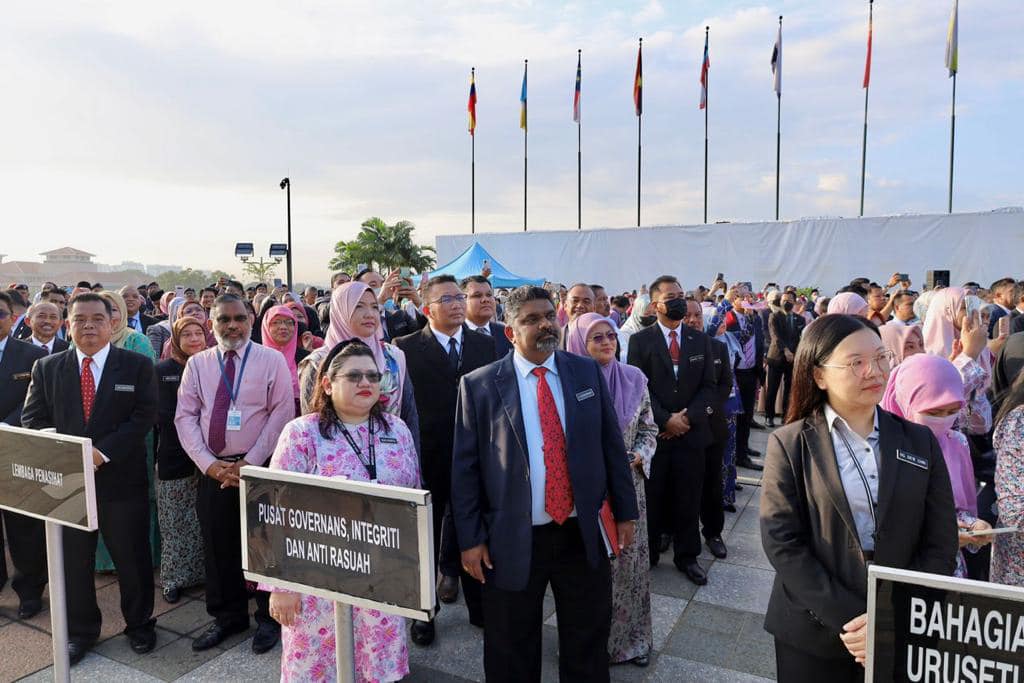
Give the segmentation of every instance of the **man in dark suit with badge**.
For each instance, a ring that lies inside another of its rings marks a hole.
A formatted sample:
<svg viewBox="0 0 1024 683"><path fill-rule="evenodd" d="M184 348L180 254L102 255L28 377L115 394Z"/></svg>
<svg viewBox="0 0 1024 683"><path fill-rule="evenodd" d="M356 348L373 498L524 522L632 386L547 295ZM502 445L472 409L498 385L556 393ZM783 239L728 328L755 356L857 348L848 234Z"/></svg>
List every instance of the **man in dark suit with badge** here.
<svg viewBox="0 0 1024 683"><path fill-rule="evenodd" d="M157 420L157 390L153 364L146 356L114 347L110 342L112 331L110 302L94 293L81 293L70 304L71 335L76 348L37 361L22 413L22 425L31 429L55 428L58 433L91 438L93 446L98 524L117 571L126 635L134 652L142 654L153 650L156 640L153 612L154 579L149 538L149 508L145 437ZM72 665L81 660L100 635L102 617L96 599L94 576L95 555L98 533L65 528L63 534L68 611L69 654Z"/></svg>
<svg viewBox="0 0 1024 683"><path fill-rule="evenodd" d="M525 286L513 291L506 304L506 330L515 352L462 378L457 405L452 470L452 508L464 569L483 584L485 678L489 681L540 681L543 606L546 588L550 582L557 607L559 638L559 675L562 681L609 681L607 642L612 618L610 565L598 512L606 497L610 502L620 549L632 542L638 510L623 439L600 367L594 360L558 351L560 333L551 296L544 288Z"/></svg>
<svg viewBox="0 0 1024 683"><path fill-rule="evenodd" d="M455 531L446 512L451 491L451 471L454 423L459 381L461 376L495 361L495 344L488 338L465 327L466 297L452 275L438 275L427 282L426 291L428 325L419 332L398 339L394 342L405 354L408 373L414 388L420 423L421 444L420 455L422 477L432 496L434 516L434 549L443 577L439 597L457 595L460 567L457 546L446 555L444 548ZM465 572L461 572L462 581L470 622L482 627L483 617L480 602L480 585ZM427 645L434 640L434 623L415 621L412 627L412 640L419 645Z"/></svg>
<svg viewBox="0 0 1024 683"><path fill-rule="evenodd" d="M47 582L47 573L44 524L39 520L7 510L0 512L0 590L8 580L4 547L4 526L10 545L10 551L15 570L11 586L19 596L18 619L29 619L42 609L41 595ZM29 384L33 363L46 355L44 350L33 345L13 338L11 332L15 318L11 296L6 292L0 291L0 423L16 427L21 426L22 407Z"/></svg>
<svg viewBox="0 0 1024 683"><path fill-rule="evenodd" d="M705 465L705 449L711 444L712 436L709 420L715 401L714 360L716 356L710 337L682 325L687 309L683 291L676 277L665 275L656 279L649 287L651 299L656 306L657 323L632 335L628 348L628 363L637 367L647 376L654 420L661 431L645 492L647 497L648 529L652 566L658 565L660 536L663 530L674 535L674 563L694 584L703 585L707 582L706 573L696 560L701 550L699 521Z"/></svg>

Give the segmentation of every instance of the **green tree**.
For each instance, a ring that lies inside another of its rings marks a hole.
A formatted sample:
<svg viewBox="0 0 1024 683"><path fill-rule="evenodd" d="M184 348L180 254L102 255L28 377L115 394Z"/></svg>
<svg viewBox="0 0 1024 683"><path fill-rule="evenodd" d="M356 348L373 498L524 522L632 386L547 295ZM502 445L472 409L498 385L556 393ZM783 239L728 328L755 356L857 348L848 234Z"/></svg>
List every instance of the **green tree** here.
<svg viewBox="0 0 1024 683"><path fill-rule="evenodd" d="M256 282L265 283L269 283L275 274L276 268L280 263L272 259L268 260L261 258L257 260L250 260L245 263L243 267L243 272L253 278Z"/></svg>
<svg viewBox="0 0 1024 683"><path fill-rule="evenodd" d="M188 268L181 271L167 271L153 278L163 290L168 291L173 289L177 286L198 290L212 283L216 282L218 278L222 276L228 279L236 279L234 275L218 270L211 271L195 270Z"/></svg>
<svg viewBox="0 0 1024 683"><path fill-rule="evenodd" d="M433 268L436 262L436 253L434 247L418 245L413 240L412 234L415 228L413 222L402 220L393 225L387 225L381 218L373 217L363 222L359 233L353 241L338 241L335 247L335 256L329 261L328 269L355 271L359 264L368 264L384 272L407 266L420 274Z"/></svg>

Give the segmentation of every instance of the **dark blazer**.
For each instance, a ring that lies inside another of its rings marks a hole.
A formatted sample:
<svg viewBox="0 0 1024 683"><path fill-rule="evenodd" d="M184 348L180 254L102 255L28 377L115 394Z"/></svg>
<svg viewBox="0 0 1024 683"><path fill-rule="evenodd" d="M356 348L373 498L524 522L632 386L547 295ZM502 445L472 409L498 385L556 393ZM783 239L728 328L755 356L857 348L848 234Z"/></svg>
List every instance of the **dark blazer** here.
<svg viewBox="0 0 1024 683"><path fill-rule="evenodd" d="M142 329L136 330L146 335L146 332L150 326L156 324L158 321L154 318L140 311L139 319L140 323Z"/></svg>
<svg viewBox="0 0 1024 683"><path fill-rule="evenodd" d="M680 365L678 378L674 376L672 363L660 324L656 324L632 334L628 346L628 363L639 368L647 378L655 423L662 432L671 415L685 408L692 428L680 438L663 441L659 445L668 444L692 448L704 448L712 441L709 420L709 408L713 413L716 402L717 389L715 380L714 361L717 357L710 336L682 325L678 328L680 349Z"/></svg>
<svg viewBox="0 0 1024 683"><path fill-rule="evenodd" d="M427 325L426 317L417 312L417 318L414 320L402 310L386 311L384 314L385 333L388 341L417 332Z"/></svg>
<svg viewBox="0 0 1024 683"><path fill-rule="evenodd" d="M19 322L12 329L10 333L11 337L18 340L24 340L31 336L31 329L27 321L27 316L23 316Z"/></svg>
<svg viewBox="0 0 1024 683"><path fill-rule="evenodd" d="M483 334L470 331L468 327L463 326L460 368L452 368L446 349L440 345L429 325L418 332L397 339L392 342L405 353L408 374L412 381L419 416L422 477L429 489L446 500L451 481L451 459L459 380L464 375L496 360L494 343Z"/></svg>
<svg viewBox="0 0 1024 683"><path fill-rule="evenodd" d="M713 369L715 384L713 411L709 419L709 423L713 438L717 442L725 443L728 438L728 424L724 409L725 404L733 390L734 378L728 345L712 337L712 344L714 351Z"/></svg>
<svg viewBox="0 0 1024 683"><path fill-rule="evenodd" d="M1010 334L1014 334L1018 332L1024 331L1024 315L1014 309L1010 314L1010 328L1009 330Z"/></svg>
<svg viewBox="0 0 1024 683"><path fill-rule="evenodd" d="M46 356L46 351L29 343L9 337L0 362L0 421L12 426L21 426L22 408L30 382L32 367L37 360Z"/></svg>
<svg viewBox="0 0 1024 683"><path fill-rule="evenodd" d="M997 326L1000 319L1008 315L1012 315L1013 309L1009 312L1005 311L1000 305L995 305L994 309L991 314L987 332L990 339L997 337ZM1010 323L1014 322L1011 317Z"/></svg>
<svg viewBox="0 0 1024 683"><path fill-rule="evenodd" d="M157 438L156 455L157 473L160 480L173 480L185 478L197 472L197 468L180 443L174 421L177 405L177 395L184 367L176 359L168 358L157 363L155 369L158 387Z"/></svg>
<svg viewBox="0 0 1024 683"><path fill-rule="evenodd" d="M788 314L784 312L773 312L769 318L770 341L767 358L770 363L786 363L784 350L788 350L795 355L796 351L805 323L804 318L796 313Z"/></svg>
<svg viewBox="0 0 1024 683"><path fill-rule="evenodd" d="M513 345L508 339L505 332L506 325L500 322L490 321L488 325L490 332L490 336L494 341L496 356L498 359L502 358L513 351Z"/></svg>
<svg viewBox="0 0 1024 683"><path fill-rule="evenodd" d="M58 433L91 438L94 446L111 460L96 471L97 500L122 500L145 494L148 488L145 437L157 420L157 389L153 363L144 355L111 346L96 393L93 410L89 422L85 424L82 406L80 377L76 352L71 350L40 359L32 369L32 380L22 413L22 426L32 429L55 427Z"/></svg>
<svg viewBox="0 0 1024 683"><path fill-rule="evenodd" d="M67 341L55 336L52 341L52 354L60 353L69 349L70 345ZM35 345L31 340L31 334L27 341L27 342L42 351L46 354L45 350Z"/></svg>
<svg viewBox="0 0 1024 683"><path fill-rule="evenodd" d="M844 624L866 611L867 571L853 519L844 491L830 434L822 412L805 419L790 423L769 435L761 493L760 522L764 551L777 572L765 621L765 629L785 643L820 657L849 657L838 636ZM874 561L880 565L952 576L955 567L958 539L956 516L949 476L940 448L930 430L879 410L880 469ZM898 450L927 460L927 469L896 459Z"/></svg>
<svg viewBox="0 0 1024 683"><path fill-rule="evenodd" d="M462 377L456 411L452 477L452 510L461 551L486 543L495 569L485 571L486 579L502 590L517 591L525 589L531 565L532 539L532 507L528 450L513 354ZM568 466L580 531L590 566L597 567L604 550L599 528L598 513L604 499L609 497L616 520L638 519L638 508L622 436L600 367L594 360L558 351L554 353L564 398Z"/></svg>

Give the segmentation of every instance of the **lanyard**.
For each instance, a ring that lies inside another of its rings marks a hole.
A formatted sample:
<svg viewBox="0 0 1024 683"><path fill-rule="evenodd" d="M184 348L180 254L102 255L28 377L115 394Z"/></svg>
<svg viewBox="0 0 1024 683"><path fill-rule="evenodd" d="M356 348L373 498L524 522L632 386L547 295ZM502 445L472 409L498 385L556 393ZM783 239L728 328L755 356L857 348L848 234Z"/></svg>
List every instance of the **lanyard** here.
<svg viewBox="0 0 1024 683"><path fill-rule="evenodd" d="M372 415L368 422L368 429L369 433L368 444L368 459L364 459L362 452L355 440L348 430L344 423L339 421L341 431L361 463L367 471L371 481L376 482L377 477L375 451L375 435L374 420Z"/></svg>
<svg viewBox="0 0 1024 683"><path fill-rule="evenodd" d="M224 361L220 349L217 350L217 358L219 363L221 374L221 379L228 391L229 398L232 406L235 405L240 390L242 378L245 370L249 354L252 348L252 343L250 342L243 357L240 368L235 379L235 387L231 386L226 378Z"/></svg>
<svg viewBox="0 0 1024 683"><path fill-rule="evenodd" d="M855 451L849 442L841 427L837 425L837 429L847 451L854 463L869 500L873 527L872 536L873 538L877 532L877 519L875 510L876 502L872 494L870 486L865 473L858 459Z"/></svg>

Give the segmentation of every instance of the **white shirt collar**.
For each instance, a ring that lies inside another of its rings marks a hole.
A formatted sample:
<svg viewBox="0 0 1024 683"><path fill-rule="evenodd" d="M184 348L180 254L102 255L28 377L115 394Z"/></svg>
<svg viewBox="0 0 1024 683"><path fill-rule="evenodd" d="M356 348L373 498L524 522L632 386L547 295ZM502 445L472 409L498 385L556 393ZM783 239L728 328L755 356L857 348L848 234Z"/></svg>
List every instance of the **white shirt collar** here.
<svg viewBox="0 0 1024 683"><path fill-rule="evenodd" d="M457 347L461 348L462 342L462 328L460 325L453 335L447 335L434 328L431 324L430 328L432 333L441 345L443 349L447 352L449 345L449 340L453 338L456 340Z"/></svg>
<svg viewBox="0 0 1024 683"><path fill-rule="evenodd" d="M513 359L516 370L521 377L525 378L529 376L535 368L540 367L546 368L550 374L558 375L557 367L555 361L555 353L553 353L539 366L530 361L521 355L518 350L514 350Z"/></svg>
<svg viewBox="0 0 1024 683"><path fill-rule="evenodd" d="M824 407L824 413L826 421L830 434L833 432L837 421L839 421L846 430L852 433L855 433L844 418L842 418L827 402ZM874 421L873 432L878 432L878 410L876 409L874 413Z"/></svg>
<svg viewBox="0 0 1024 683"><path fill-rule="evenodd" d="M99 372L102 372L111 347L109 342L100 350L91 356L92 360L92 364L96 367ZM83 361L87 356L80 348L76 346L76 353L80 369L81 369Z"/></svg>
<svg viewBox="0 0 1024 683"><path fill-rule="evenodd" d="M48 342L43 342L37 338L33 334L30 338L31 342L36 346L50 350L53 348L54 343L56 339L56 336Z"/></svg>
<svg viewBox="0 0 1024 683"><path fill-rule="evenodd" d="M8 334L2 339L0 339L0 352L4 351L8 342L8 339L10 339L10 334Z"/></svg>
<svg viewBox="0 0 1024 683"><path fill-rule="evenodd" d="M465 323L470 329L474 331L486 328L489 330L489 322L482 325L478 325L473 322L467 318L465 321Z"/></svg>
<svg viewBox="0 0 1024 683"><path fill-rule="evenodd" d="M242 357L246 351L249 344L253 343L251 340L246 340L242 346L235 350L238 357ZM221 347L219 343L215 348L219 350L222 356L226 355L227 350Z"/></svg>
<svg viewBox="0 0 1024 683"><path fill-rule="evenodd" d="M670 338L670 333L675 331L677 340L678 341L682 339L684 327L682 323L674 330L671 329L662 324L663 323L658 319L657 324L661 330L663 336L666 340L667 343Z"/></svg>

